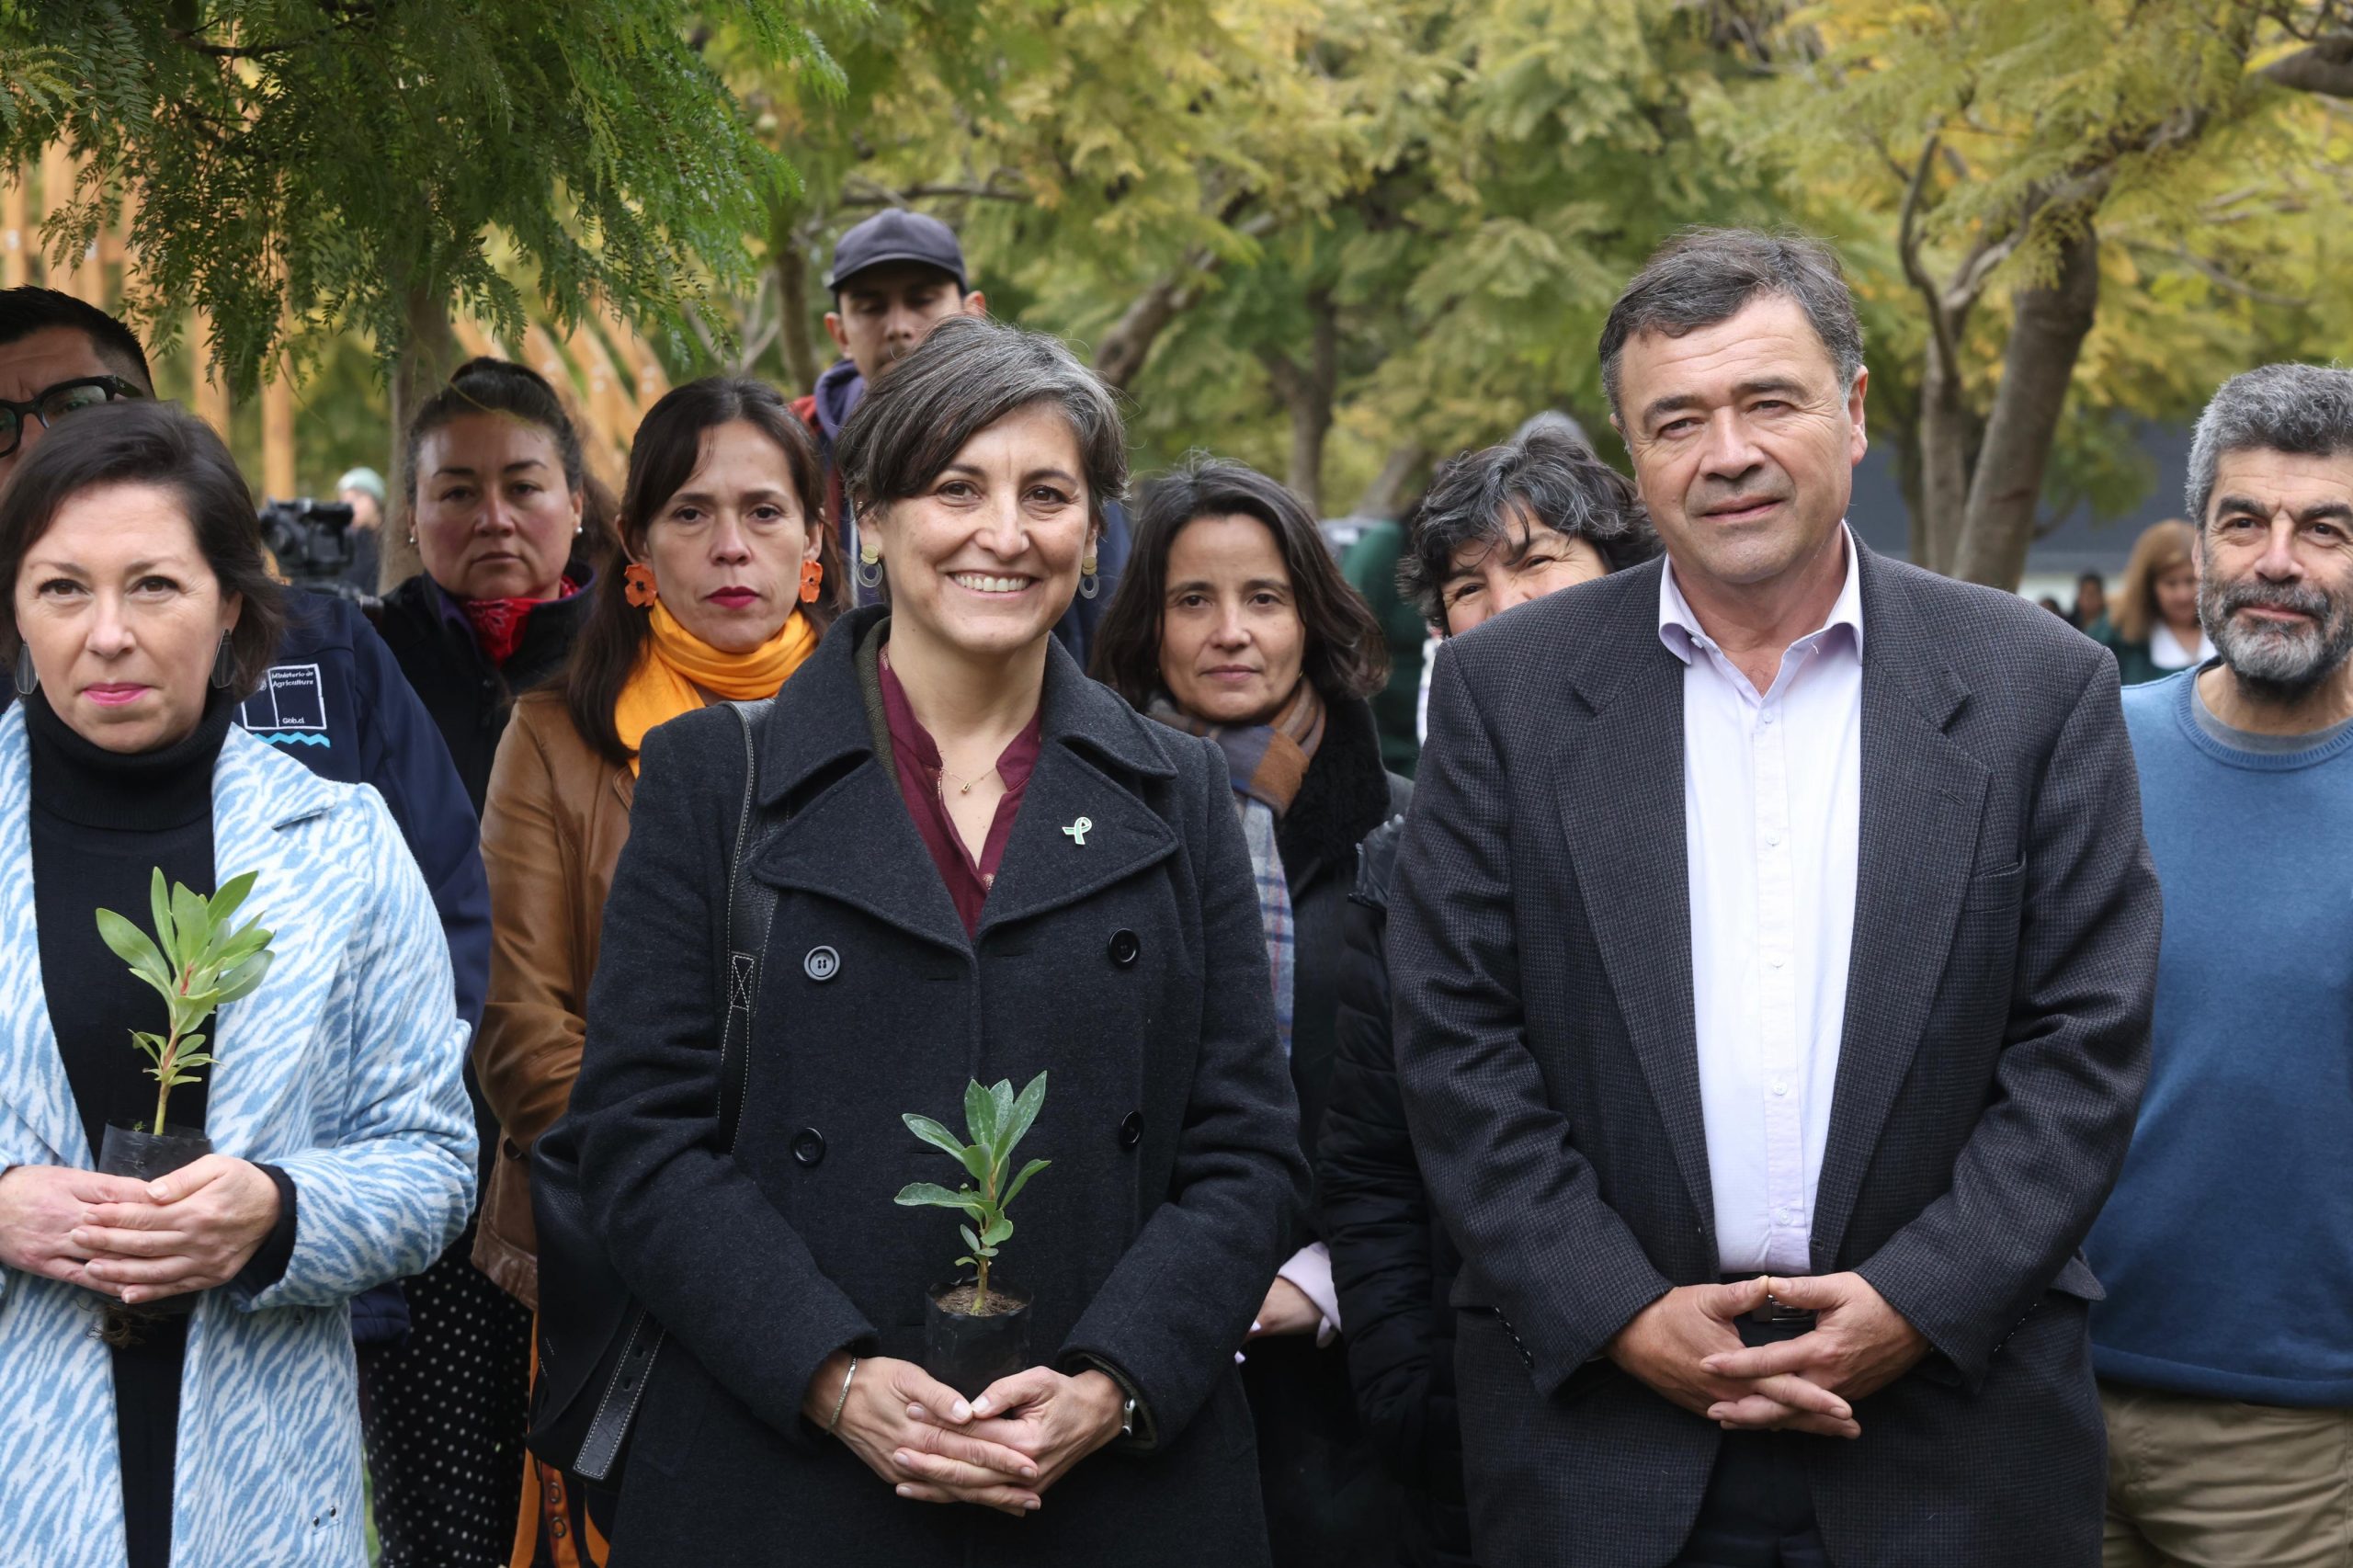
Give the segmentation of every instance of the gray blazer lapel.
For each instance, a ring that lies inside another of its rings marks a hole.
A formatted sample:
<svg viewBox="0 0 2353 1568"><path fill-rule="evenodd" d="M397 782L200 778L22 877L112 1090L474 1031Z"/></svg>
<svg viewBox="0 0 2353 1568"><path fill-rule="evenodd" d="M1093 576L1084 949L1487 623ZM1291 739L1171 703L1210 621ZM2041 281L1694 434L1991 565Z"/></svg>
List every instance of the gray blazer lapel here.
<svg viewBox="0 0 2353 1568"><path fill-rule="evenodd" d="M1685 811L1683 698L1684 665L1659 640L1656 620L1658 566L1631 572L1619 608L1576 679L1578 692L1594 711L1560 758L1558 802L1570 858L1602 962L1689 1194L1712 1239L1712 1204L1697 1054Z"/></svg>
<svg viewBox="0 0 2353 1568"><path fill-rule="evenodd" d="M1813 1211L1812 1259L1816 1270L1830 1271L1891 1108L1911 1068L1950 949L1972 870L1989 775L1986 767L1944 733L1968 699L1968 689L1935 653L1934 636L1916 619L1900 583L1860 547L1865 626L1859 858L1850 969L1833 1107Z"/></svg>

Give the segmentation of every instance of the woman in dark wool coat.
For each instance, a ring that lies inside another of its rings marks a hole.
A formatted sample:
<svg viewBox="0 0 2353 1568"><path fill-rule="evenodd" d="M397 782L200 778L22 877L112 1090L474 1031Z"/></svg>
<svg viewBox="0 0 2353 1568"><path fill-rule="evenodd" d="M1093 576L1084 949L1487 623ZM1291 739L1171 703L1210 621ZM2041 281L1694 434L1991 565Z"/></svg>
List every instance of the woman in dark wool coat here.
<svg viewBox="0 0 2353 1568"><path fill-rule="evenodd" d="M973 318L943 324L866 396L836 448L860 527L862 576L887 585L890 603L843 619L757 725L752 878L775 890L733 1152L717 1140L719 946L747 757L736 716L707 709L648 735L630 837L612 887L574 1099L586 1206L622 1275L670 1333L645 1394L612 1533L612 1568L766 1563L1250 1565L1269 1562L1250 1417L1233 1362L1275 1269L1293 1248L1306 1177L1275 1027L1257 901L1222 762L1210 744L1153 723L1075 668L1050 631L1089 579L1104 507L1125 484L1124 439L1108 393L1052 340ZM1045 1071L1051 1087L1017 1156L1053 1162L1021 1192L996 1276L1033 1296L1029 1367L964 1400L921 1369L926 1290L956 1272L958 1212L892 1206L905 1183L952 1180L955 1167L901 1122L913 1112L961 1128L966 1081L1027 1083Z"/></svg>

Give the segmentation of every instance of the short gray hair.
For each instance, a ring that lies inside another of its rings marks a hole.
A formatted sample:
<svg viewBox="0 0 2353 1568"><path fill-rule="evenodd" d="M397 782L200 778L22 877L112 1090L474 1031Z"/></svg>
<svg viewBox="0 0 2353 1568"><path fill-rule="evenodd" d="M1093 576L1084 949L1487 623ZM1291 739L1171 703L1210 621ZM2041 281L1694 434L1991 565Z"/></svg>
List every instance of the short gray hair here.
<svg viewBox="0 0 2353 1568"><path fill-rule="evenodd" d="M1632 337L1650 331L1677 338L1728 320L1759 295L1779 295L1797 301L1834 362L1843 389L1851 388L1864 363L1864 335L1839 260L1830 246L1804 235L1729 228L1696 227L1680 232L1652 256L1612 306L1598 346L1604 388L1613 412L1621 418L1620 365L1624 347Z"/></svg>
<svg viewBox="0 0 2353 1568"><path fill-rule="evenodd" d="M1017 410L1040 403L1052 404L1066 416L1078 446L1093 525L1099 531L1108 505L1124 497L1130 467L1122 422L1110 390L1056 338L988 319L959 316L941 321L918 346L871 384L836 437L835 457L851 503L861 511L920 494L975 435Z"/></svg>
<svg viewBox="0 0 2353 1568"><path fill-rule="evenodd" d="M2187 498L2190 518L2203 536L2221 457L2229 451L2267 450L2302 456L2353 456L2353 370L2284 362L2260 367L2234 377L2220 387L2197 421L2189 457Z"/></svg>

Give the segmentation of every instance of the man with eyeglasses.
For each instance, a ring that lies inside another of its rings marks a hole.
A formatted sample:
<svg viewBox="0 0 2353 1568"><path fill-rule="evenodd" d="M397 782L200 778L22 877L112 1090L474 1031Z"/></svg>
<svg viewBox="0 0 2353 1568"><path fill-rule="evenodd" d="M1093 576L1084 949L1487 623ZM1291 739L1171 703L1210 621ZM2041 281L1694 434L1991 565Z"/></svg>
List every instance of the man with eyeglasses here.
<svg viewBox="0 0 2353 1568"><path fill-rule="evenodd" d="M276 662L256 691L244 695L237 719L255 737L288 752L324 778L373 785L386 801L431 890L449 949L459 1008L472 1027L480 1023L488 980L489 902L473 811L439 733L382 642L355 606L326 595L288 593L288 627ZM94 306L54 290L23 287L0 290L0 489L5 489L18 460L61 422L105 401L154 396L153 379L141 343L124 324ZM415 1322L397 1285L355 1301L355 1337L364 1347L415 1333L409 1346L434 1334L437 1324ZM387 1562L449 1561L425 1535L427 1522L379 1519L386 1528ZM392 1551L395 1524L413 1524L400 1554ZM471 1247L471 1231L453 1252L462 1261ZM0 712L14 690L0 681ZM379 1516L386 1501L379 1480Z"/></svg>

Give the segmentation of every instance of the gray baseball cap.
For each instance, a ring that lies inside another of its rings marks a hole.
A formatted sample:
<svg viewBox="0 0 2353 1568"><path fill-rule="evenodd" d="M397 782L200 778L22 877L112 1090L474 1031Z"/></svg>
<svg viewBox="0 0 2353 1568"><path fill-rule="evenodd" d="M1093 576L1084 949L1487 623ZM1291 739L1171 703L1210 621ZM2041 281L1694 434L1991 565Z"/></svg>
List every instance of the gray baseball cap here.
<svg viewBox="0 0 2353 1568"><path fill-rule="evenodd" d="M837 292L855 275L881 265L915 262L951 275L961 290L969 290L964 259L955 233L936 218L899 209L890 209L858 223L843 234L834 251L833 266L824 281L827 290Z"/></svg>

